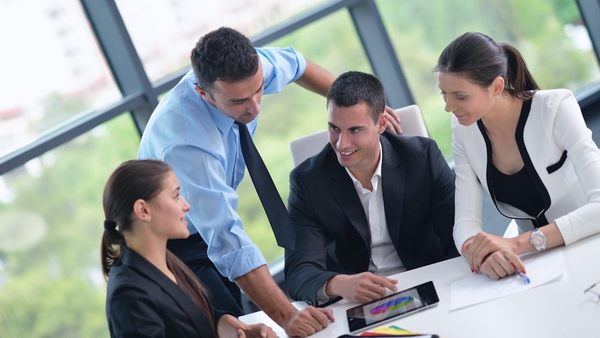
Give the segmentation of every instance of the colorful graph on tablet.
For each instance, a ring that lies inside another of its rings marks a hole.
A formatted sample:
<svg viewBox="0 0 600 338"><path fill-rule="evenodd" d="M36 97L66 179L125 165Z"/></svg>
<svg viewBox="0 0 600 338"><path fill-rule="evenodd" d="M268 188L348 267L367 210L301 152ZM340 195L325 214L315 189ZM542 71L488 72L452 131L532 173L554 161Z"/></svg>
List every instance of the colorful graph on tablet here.
<svg viewBox="0 0 600 338"><path fill-rule="evenodd" d="M377 315L382 314L388 312L394 311L400 308L405 307L413 303L414 303L414 298L410 296L402 296L395 299L393 299L385 303L379 305L369 310L369 314L373 315Z"/></svg>

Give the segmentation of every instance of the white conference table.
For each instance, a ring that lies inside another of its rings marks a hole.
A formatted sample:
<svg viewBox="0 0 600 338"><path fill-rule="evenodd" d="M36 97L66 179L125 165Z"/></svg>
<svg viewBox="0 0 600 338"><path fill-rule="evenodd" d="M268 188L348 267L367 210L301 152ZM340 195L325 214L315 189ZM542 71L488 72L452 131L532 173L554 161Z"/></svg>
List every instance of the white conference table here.
<svg viewBox="0 0 600 338"><path fill-rule="evenodd" d="M600 302L595 301L583 292L587 287L600 280L600 235L596 235L569 246L555 249L564 251L565 269L560 278L548 283L532 289L450 312L450 284L454 281L470 274L471 270L464 258L460 257L398 274L392 277L398 279L400 290L433 280L440 299L438 306L384 324L395 325L414 332L439 334L442 338L523 337L575 337L600 337ZM323 330L310 337L318 338L334 338L349 332L344 310L355 305L344 300L329 306L334 312L336 321ZM243 322L250 323L262 322L272 327L280 337L287 337L283 330L261 311L240 317Z"/></svg>

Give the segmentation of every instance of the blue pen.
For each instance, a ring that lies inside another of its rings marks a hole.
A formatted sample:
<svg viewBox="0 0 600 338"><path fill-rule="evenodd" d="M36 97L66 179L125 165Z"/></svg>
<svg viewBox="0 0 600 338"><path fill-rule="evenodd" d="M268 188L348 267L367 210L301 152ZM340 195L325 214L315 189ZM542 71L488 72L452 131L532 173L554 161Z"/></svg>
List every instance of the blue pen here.
<svg viewBox="0 0 600 338"><path fill-rule="evenodd" d="M516 273L519 278L526 284L530 284L530 279L526 274L519 271L516 272Z"/></svg>

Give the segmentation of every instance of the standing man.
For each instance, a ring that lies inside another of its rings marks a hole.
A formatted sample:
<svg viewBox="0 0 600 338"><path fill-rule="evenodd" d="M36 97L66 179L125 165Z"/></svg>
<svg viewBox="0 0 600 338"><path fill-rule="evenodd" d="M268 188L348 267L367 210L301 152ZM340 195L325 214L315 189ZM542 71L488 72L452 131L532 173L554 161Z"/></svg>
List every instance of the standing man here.
<svg viewBox="0 0 600 338"><path fill-rule="evenodd" d="M458 256L452 237L454 218L454 176L434 141L424 137L405 137L384 133L386 121L383 87L377 78L369 74L358 72L346 72L334 81L327 96L329 144L318 154L299 165L291 174L289 209L296 234L295 250L286 250L286 281L292 298L320 305L340 297L356 302L365 302L384 296L387 290L396 291L396 280L384 276L430 264Z"/></svg>
<svg viewBox="0 0 600 338"><path fill-rule="evenodd" d="M191 235L188 239L169 242L169 249L179 257L199 276L210 292L216 307L237 315L242 314L239 286L256 304L291 336L307 336L326 327L333 318L331 311L309 307L301 311L296 310L272 278L262 255L256 245L250 240L236 211L238 197L236 190L243 177L245 164L241 150L238 123L246 124L251 135L256 129L262 95L280 92L289 83L294 82L324 96L334 79L330 73L310 62L292 48L254 48L248 38L231 28L221 28L207 34L200 39L191 54L192 68L160 103L154 112L143 134L138 157L164 160L174 169L181 183L181 193L192 205L188 217Z"/></svg>

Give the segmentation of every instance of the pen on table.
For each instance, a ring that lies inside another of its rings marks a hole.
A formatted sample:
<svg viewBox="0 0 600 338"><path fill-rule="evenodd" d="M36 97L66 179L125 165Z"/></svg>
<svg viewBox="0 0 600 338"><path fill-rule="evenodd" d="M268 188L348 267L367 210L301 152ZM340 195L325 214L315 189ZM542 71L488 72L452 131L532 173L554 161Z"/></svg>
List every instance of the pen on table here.
<svg viewBox="0 0 600 338"><path fill-rule="evenodd" d="M519 271L517 271L516 274L525 284L530 284L530 279L526 274Z"/></svg>

